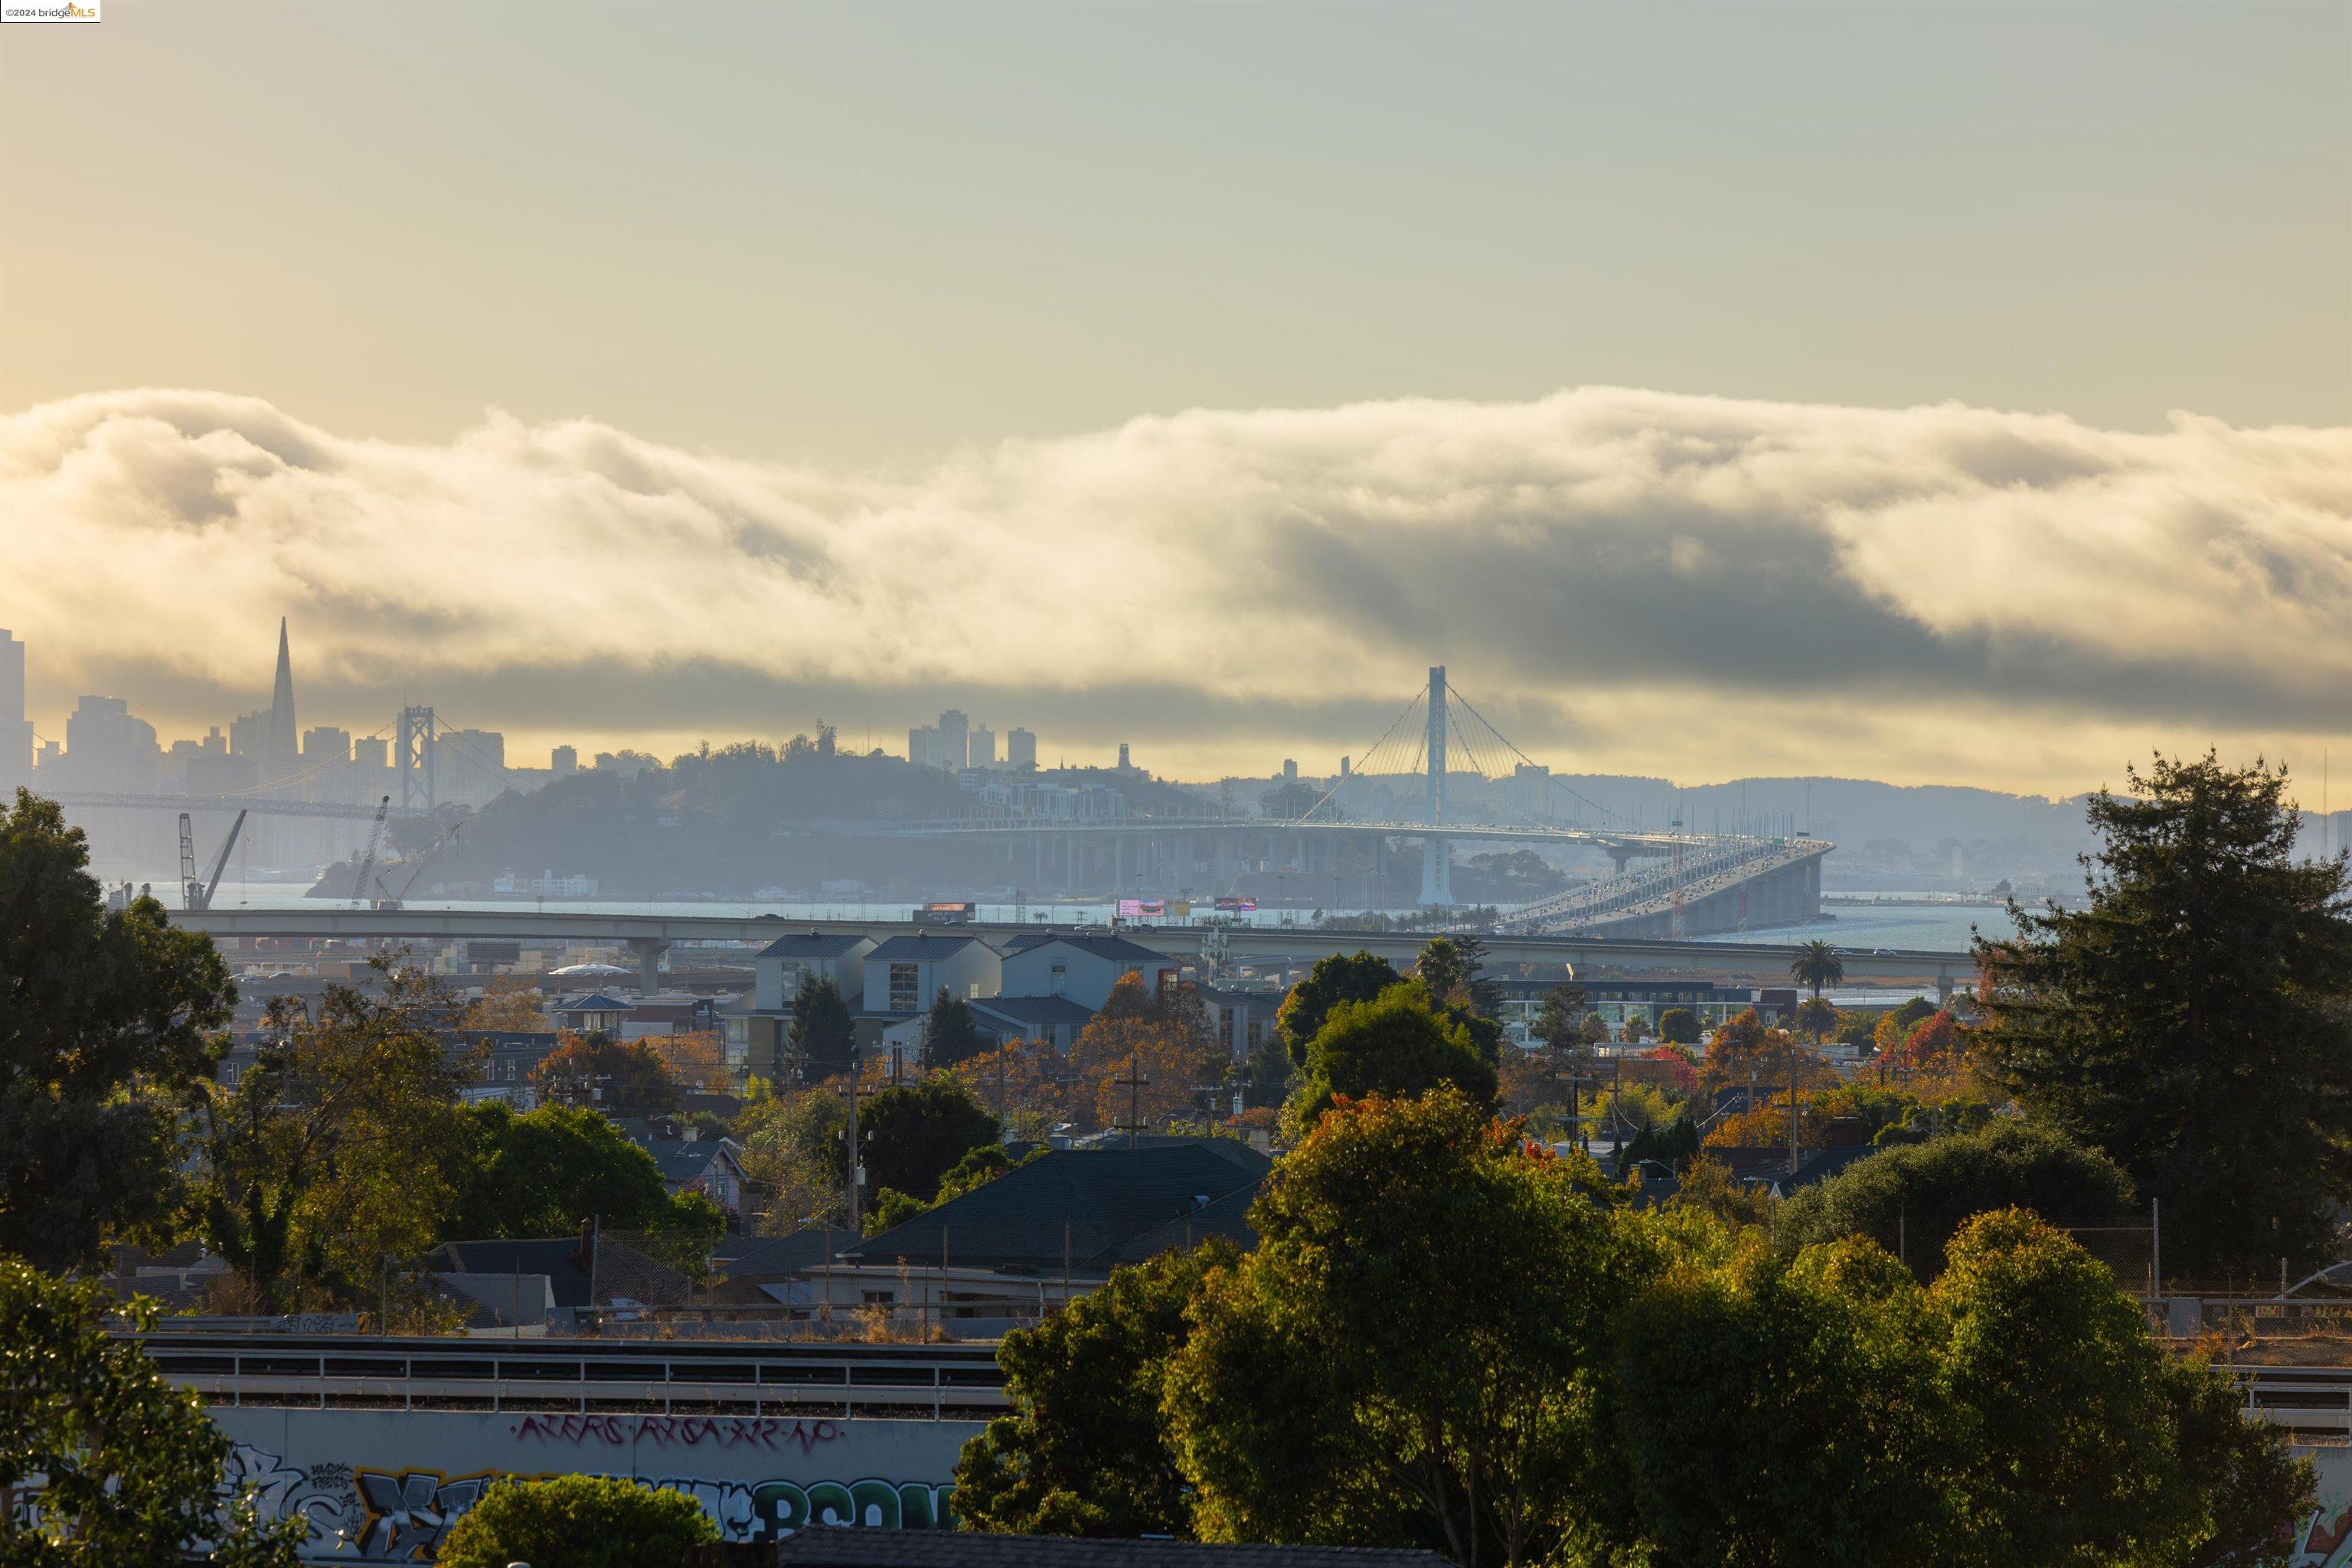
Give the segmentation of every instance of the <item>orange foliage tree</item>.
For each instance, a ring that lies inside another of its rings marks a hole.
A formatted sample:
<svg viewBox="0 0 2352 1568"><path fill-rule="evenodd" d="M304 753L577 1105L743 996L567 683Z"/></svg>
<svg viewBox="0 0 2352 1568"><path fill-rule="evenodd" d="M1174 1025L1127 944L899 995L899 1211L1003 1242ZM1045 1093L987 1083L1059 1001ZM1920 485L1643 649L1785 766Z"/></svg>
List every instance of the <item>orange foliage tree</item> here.
<svg viewBox="0 0 2352 1568"><path fill-rule="evenodd" d="M1097 1128L1128 1124L1130 1114L1146 1128L1201 1113L1202 1087L1222 1082L1228 1064L1198 993L1189 986L1170 985L1156 996L1146 992L1140 975L1130 972L1117 983L1102 1008L1071 1047L1074 1121L1090 1113Z"/></svg>
<svg viewBox="0 0 2352 1568"><path fill-rule="evenodd" d="M716 1094L730 1092L731 1079L719 1034L711 1030L648 1037L646 1041L661 1058L670 1074L682 1089L691 1091Z"/></svg>

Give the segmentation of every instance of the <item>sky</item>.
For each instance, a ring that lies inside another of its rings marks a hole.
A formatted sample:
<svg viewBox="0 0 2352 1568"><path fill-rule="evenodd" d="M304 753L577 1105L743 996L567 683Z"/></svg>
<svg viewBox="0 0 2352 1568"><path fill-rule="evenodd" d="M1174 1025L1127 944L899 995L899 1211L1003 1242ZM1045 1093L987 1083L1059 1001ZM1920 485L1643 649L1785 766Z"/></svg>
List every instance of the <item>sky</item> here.
<svg viewBox="0 0 2352 1568"><path fill-rule="evenodd" d="M124 696L171 739L266 703L277 616L291 619L304 720L380 731L403 700L509 736L509 753L781 737L825 721L883 745L950 704L1079 761L1130 742L1144 766L1194 778L1363 754L1436 662L1528 752L1559 768L1709 780L1801 772L2063 793L2110 782L2151 749L2352 754L2352 5L1666 6L113 5L99 27L9 27L0 63L0 617L30 644L33 719L50 736L81 691Z"/></svg>

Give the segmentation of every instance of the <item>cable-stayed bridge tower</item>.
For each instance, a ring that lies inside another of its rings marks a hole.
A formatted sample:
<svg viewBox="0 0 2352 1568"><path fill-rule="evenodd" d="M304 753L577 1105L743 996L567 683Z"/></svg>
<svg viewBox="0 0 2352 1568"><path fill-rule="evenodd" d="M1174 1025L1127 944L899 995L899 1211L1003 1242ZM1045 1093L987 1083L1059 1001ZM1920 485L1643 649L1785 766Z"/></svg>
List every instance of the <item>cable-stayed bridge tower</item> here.
<svg viewBox="0 0 2352 1568"><path fill-rule="evenodd" d="M1433 827L1444 826L1447 762L1448 710L1445 667L1440 665L1429 668L1425 752L1427 760L1426 822ZM1444 908L1452 906L1450 846L1444 838L1433 834L1423 839L1423 883L1419 900L1423 907Z"/></svg>

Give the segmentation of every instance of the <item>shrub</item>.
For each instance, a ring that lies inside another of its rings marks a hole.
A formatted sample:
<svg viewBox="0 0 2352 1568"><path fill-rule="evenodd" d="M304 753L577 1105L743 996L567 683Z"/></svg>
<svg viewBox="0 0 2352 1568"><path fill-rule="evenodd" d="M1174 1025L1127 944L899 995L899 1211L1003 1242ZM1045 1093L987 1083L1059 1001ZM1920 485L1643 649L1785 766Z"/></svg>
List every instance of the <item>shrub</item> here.
<svg viewBox="0 0 2352 1568"><path fill-rule="evenodd" d="M572 1474L542 1480L503 1480L490 1487L444 1538L437 1561L443 1568L505 1568L513 1562L530 1563L536 1568L676 1568L688 1547L717 1542L719 1531L694 1498L678 1491L651 1489L625 1479Z"/></svg>

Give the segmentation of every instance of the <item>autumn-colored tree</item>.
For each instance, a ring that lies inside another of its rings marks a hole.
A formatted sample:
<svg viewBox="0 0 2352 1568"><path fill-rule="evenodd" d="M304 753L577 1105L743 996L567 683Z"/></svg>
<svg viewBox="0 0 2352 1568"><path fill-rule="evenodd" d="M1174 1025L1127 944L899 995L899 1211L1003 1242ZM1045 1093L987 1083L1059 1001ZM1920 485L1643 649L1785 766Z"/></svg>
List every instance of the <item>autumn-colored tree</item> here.
<svg viewBox="0 0 2352 1568"><path fill-rule="evenodd" d="M731 1078L719 1033L706 1030L647 1037L646 1042L660 1058L667 1072L683 1090L722 1095L731 1089Z"/></svg>
<svg viewBox="0 0 2352 1568"><path fill-rule="evenodd" d="M1967 1059L1969 1046L1968 1034L1949 1011L1938 1011L1919 1021L1908 1031L1890 1059L1890 1066L1929 1071L1948 1071L1961 1067Z"/></svg>
<svg viewBox="0 0 2352 1568"><path fill-rule="evenodd" d="M1106 1127L1137 1124L1150 1128L1199 1113L1202 1089L1221 1083L1227 1066L1221 1047L1194 1012L1198 994L1149 995L1139 973L1121 976L1101 1010L1072 1045L1070 1066L1086 1092L1073 1109L1092 1114L1094 1126Z"/></svg>
<svg viewBox="0 0 2352 1568"><path fill-rule="evenodd" d="M1878 1016L1873 1027L1873 1045L1882 1057L1891 1057L1897 1051L1907 1035L1918 1023L1933 1016L1937 1008L1923 998L1914 997L1894 1009Z"/></svg>
<svg viewBox="0 0 2352 1568"><path fill-rule="evenodd" d="M532 1070L532 1084L543 1099L569 1105L591 1106L618 1115L640 1115L673 1110L678 1102L679 1086L659 1054L643 1041L622 1043L600 1033L577 1035L566 1030L560 1037L558 1047Z"/></svg>
<svg viewBox="0 0 2352 1568"><path fill-rule="evenodd" d="M485 988L482 995L469 1004L458 1018L462 1029L525 1033L545 1032L551 1026L539 987L515 975L494 976Z"/></svg>
<svg viewBox="0 0 2352 1568"><path fill-rule="evenodd" d="M1029 1038L1007 1041L966 1059L958 1068L985 1105L994 1112L1012 1136L1034 1142L1042 1141L1055 1127L1071 1120L1073 1076L1070 1062L1049 1039Z"/></svg>
<svg viewBox="0 0 2352 1568"><path fill-rule="evenodd" d="M1761 1089L1777 1088L1785 1092L1793 1068L1799 1084L1835 1084L1837 1076L1788 1031L1766 1026L1755 1008L1750 1006L1716 1028L1699 1079L1706 1089L1744 1086L1752 1081Z"/></svg>
<svg viewBox="0 0 2352 1568"><path fill-rule="evenodd" d="M1706 1131L1702 1146L1708 1149L1755 1148L1786 1149L1789 1140L1789 1096L1784 1087L1775 1097L1765 1085L1759 1085L1755 1108L1723 1115ZM1802 1147L1818 1149L1827 1143L1832 1118L1815 1096L1801 1093L1798 1107L1800 1139Z"/></svg>

